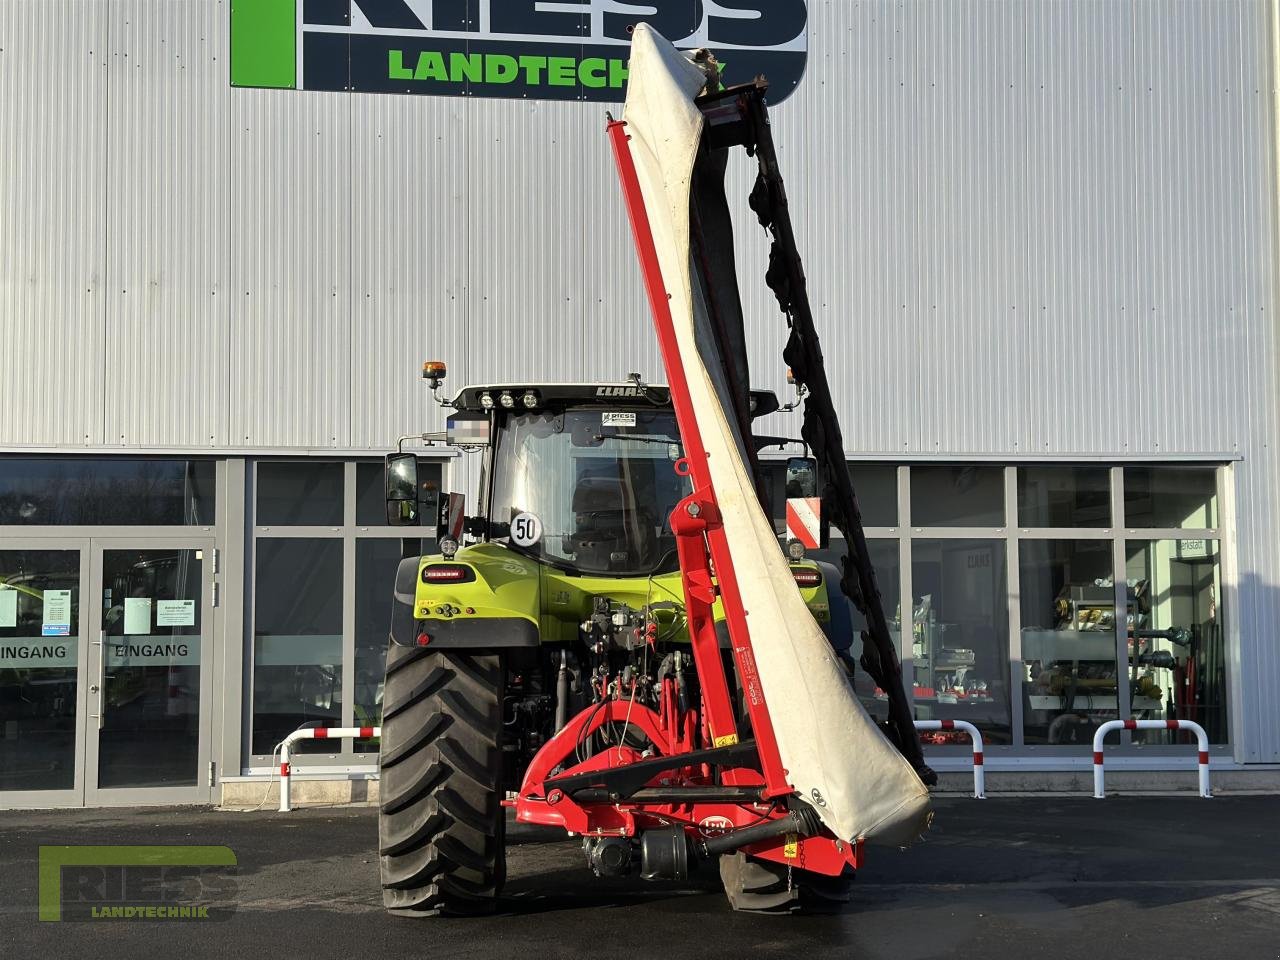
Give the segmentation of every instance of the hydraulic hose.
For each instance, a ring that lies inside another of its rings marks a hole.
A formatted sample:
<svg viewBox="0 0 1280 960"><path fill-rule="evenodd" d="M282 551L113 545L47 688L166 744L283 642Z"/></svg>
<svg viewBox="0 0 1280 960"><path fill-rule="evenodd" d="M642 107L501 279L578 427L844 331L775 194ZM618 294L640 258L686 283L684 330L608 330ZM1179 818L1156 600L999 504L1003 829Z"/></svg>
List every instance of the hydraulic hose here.
<svg viewBox="0 0 1280 960"><path fill-rule="evenodd" d="M808 805L800 804L783 817L752 826L730 831L704 841L701 846L701 852L708 857L733 851L747 845L791 833L803 836L813 836L820 828L820 821L816 812Z"/></svg>

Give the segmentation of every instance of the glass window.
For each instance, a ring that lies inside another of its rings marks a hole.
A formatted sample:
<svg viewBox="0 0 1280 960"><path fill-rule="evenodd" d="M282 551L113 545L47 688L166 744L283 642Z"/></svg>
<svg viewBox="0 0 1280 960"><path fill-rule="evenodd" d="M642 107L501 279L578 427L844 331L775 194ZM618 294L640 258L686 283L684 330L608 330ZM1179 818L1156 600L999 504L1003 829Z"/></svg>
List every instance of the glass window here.
<svg viewBox="0 0 1280 960"><path fill-rule="evenodd" d="M898 523L897 481L897 467L893 465L862 463L850 463L849 467L864 526L875 527L895 527Z"/></svg>
<svg viewBox="0 0 1280 960"><path fill-rule="evenodd" d="M982 465L912 466L910 473L911 525L916 526L976 526L999 527L1005 525L1003 467Z"/></svg>
<svg viewBox="0 0 1280 960"><path fill-rule="evenodd" d="M70 789L74 786L79 623L80 555L77 550L0 550L0 790L35 790Z"/></svg>
<svg viewBox="0 0 1280 960"><path fill-rule="evenodd" d="M390 627L392 592L397 567L403 557L419 557L424 551L424 542L416 539L381 539L365 538L356 540L355 601L355 663L354 722L356 726L380 725L386 654ZM353 745L356 752L378 752L378 741L356 740ZM427 541L427 552L431 552L433 541Z"/></svg>
<svg viewBox="0 0 1280 960"><path fill-rule="evenodd" d="M838 580L845 549L844 539L833 535L829 549L811 552L812 559L832 564L835 572L826 569L828 601L832 608L832 641L838 643L845 632L852 636L852 645L848 651L855 662L861 657L863 644L860 633L867 628L867 621L841 591ZM900 633L900 569L898 540L873 539L868 541L868 550L874 568L891 637L897 650L901 652ZM861 702L870 715L883 720L888 715L887 696L859 665L854 671L854 685ZM839 615L847 610L847 620Z"/></svg>
<svg viewBox="0 0 1280 960"><path fill-rule="evenodd" d="M1036 465L1017 469L1018 524L1024 527L1110 527L1110 469L1103 466Z"/></svg>
<svg viewBox="0 0 1280 960"><path fill-rule="evenodd" d="M387 526L384 478L384 466L382 462L361 462L356 465L356 524L362 526ZM419 491L419 521L421 525L434 528L437 522L442 481L443 465L439 462L419 458L418 465Z"/></svg>
<svg viewBox="0 0 1280 960"><path fill-rule="evenodd" d="M629 577L676 569L675 537L670 528L670 513L691 488L689 477L676 474L673 464L683 456L675 416L670 410L635 409L635 424L603 426L601 410L571 409L561 413L534 412L509 415L494 450L494 482L489 520L493 539L509 539L509 525L520 513L532 513L541 520L541 538L529 547L508 546L575 572Z"/></svg>
<svg viewBox="0 0 1280 960"><path fill-rule="evenodd" d="M862 517L864 527L893 527L897 525L897 467L892 465L860 463L850 462L849 468ZM766 502L770 503L775 530L780 536L786 534L785 505L785 462L765 460L761 465Z"/></svg>
<svg viewBox="0 0 1280 960"><path fill-rule="evenodd" d="M1024 696L1024 743L1089 745L1099 723L1118 718L1115 597L1110 540L1024 540L1020 542L1020 601Z"/></svg>
<svg viewBox="0 0 1280 960"><path fill-rule="evenodd" d="M260 526L293 525L338 526L344 524L344 464L340 462L321 462L295 461L291 462L261 462L257 466L256 524Z"/></svg>
<svg viewBox="0 0 1280 960"><path fill-rule="evenodd" d="M1212 743L1227 743L1226 650L1218 541L1205 539L1152 540L1126 542L1127 619L1133 719L1188 719L1203 725ZM1194 743L1194 739L1179 731L1135 731L1135 743Z"/></svg>
<svg viewBox="0 0 1280 960"><path fill-rule="evenodd" d="M1135 466L1124 468L1124 488L1125 522L1127 526L1142 528L1217 528L1216 467Z"/></svg>
<svg viewBox="0 0 1280 960"><path fill-rule="evenodd" d="M785 507L785 462L776 460L761 460L760 465L760 476L765 504L769 504L770 514L775 533L781 537L786 534Z"/></svg>
<svg viewBox="0 0 1280 960"><path fill-rule="evenodd" d="M103 588L101 626L106 639L102 721L99 737L98 785L102 787L190 786L197 784L200 717L201 624L203 581L203 553L196 549L162 548L149 550L113 549L102 550Z"/></svg>
<svg viewBox="0 0 1280 960"><path fill-rule="evenodd" d="M299 538L258 538L256 546L252 753L269 755L284 736L303 725L341 726L342 716L343 576L343 541L339 539ZM334 753L335 747L318 741L301 741L301 751Z"/></svg>
<svg viewBox="0 0 1280 960"><path fill-rule="evenodd" d="M215 520L215 463L210 460L175 460L108 458L0 458L0 525L211 525Z"/></svg>
<svg viewBox="0 0 1280 960"><path fill-rule="evenodd" d="M1006 541L993 539L953 540L920 539L912 541L913 627L914 692L917 719L965 719L977 725L989 743L1010 743L1011 714L1008 684L1009 679L1007 593L1005 562Z"/></svg>

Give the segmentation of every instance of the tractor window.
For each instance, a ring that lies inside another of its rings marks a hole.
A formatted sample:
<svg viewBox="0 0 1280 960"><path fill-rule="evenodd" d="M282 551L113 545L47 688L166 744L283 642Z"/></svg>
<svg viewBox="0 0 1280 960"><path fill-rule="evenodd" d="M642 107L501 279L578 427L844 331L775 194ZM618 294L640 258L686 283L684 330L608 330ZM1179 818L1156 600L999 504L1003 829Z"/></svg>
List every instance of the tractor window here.
<svg viewBox="0 0 1280 960"><path fill-rule="evenodd" d="M691 491L688 479L675 473L675 463L683 454L672 411L636 410L601 411L593 409L511 415L500 427L493 458L493 493L490 514L492 539L507 541L509 523L520 513L533 513L541 523L541 537L535 545L520 550L584 573L641 576L677 567L669 516L678 502Z"/></svg>

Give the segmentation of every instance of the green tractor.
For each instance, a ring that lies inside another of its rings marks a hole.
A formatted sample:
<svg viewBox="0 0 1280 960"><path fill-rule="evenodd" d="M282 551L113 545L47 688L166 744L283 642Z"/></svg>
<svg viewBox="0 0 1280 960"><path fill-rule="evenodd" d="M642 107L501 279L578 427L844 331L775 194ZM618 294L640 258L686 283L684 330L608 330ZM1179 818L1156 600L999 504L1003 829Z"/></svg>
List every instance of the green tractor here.
<svg viewBox="0 0 1280 960"><path fill-rule="evenodd" d="M447 441L483 455L478 509L464 519L457 494L440 496L439 554L405 559L397 570L383 700L379 840L384 904L393 912L420 915L479 913L492 910L505 873L503 804L540 747L580 711L620 696L654 707L664 681L696 703L697 679L688 650L685 604L670 514L691 489L669 391L634 378L628 384L471 386L442 404L451 408ZM794 576L807 604L846 662L852 630L835 567L807 559L798 540L785 544ZM386 459L388 517L395 524L417 524L430 501L421 495L415 453L401 452ZM815 496L812 461L798 456L761 479L772 516L781 516L784 496ZM752 392L749 405L755 418L780 409L774 393ZM623 726L579 744L585 756L607 747L607 737L634 738ZM423 371L438 399L444 364L429 364ZM729 637L716 602L717 631L728 663ZM587 844L588 864L599 873L609 873Z"/></svg>

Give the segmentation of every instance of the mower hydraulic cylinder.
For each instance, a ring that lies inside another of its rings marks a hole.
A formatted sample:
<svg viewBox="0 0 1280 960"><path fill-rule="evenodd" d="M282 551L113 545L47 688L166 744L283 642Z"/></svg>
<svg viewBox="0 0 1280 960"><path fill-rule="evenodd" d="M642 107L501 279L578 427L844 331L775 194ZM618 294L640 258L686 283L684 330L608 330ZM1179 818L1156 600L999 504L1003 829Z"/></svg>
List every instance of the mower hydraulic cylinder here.
<svg viewBox="0 0 1280 960"><path fill-rule="evenodd" d="M555 732L559 732L564 728L568 721L570 689L570 673L567 660L567 654L562 650L557 679L557 697L555 719Z"/></svg>

